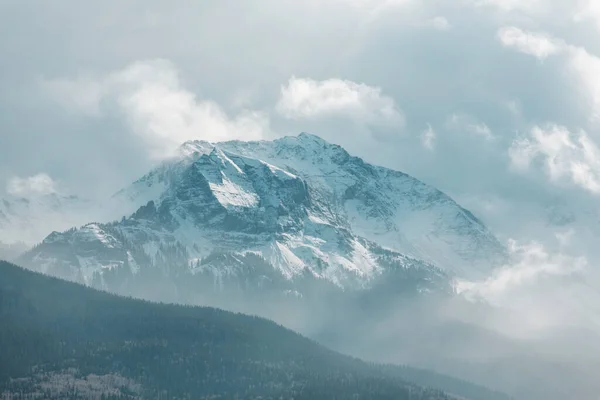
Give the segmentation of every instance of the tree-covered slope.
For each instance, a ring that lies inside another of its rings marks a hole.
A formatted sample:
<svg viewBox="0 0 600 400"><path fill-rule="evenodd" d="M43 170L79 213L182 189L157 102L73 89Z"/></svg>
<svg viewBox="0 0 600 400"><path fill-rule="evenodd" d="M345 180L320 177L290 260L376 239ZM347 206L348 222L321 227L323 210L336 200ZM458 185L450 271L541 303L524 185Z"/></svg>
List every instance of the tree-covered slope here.
<svg viewBox="0 0 600 400"><path fill-rule="evenodd" d="M449 399L447 395L432 389L425 389L384 373L379 368L328 350L295 333L264 319L221 311L216 309L157 304L119 297L27 271L11 264L0 261L0 393L18 395L36 394L41 398L82 398L119 396L123 398L239 398L350 399Z"/></svg>

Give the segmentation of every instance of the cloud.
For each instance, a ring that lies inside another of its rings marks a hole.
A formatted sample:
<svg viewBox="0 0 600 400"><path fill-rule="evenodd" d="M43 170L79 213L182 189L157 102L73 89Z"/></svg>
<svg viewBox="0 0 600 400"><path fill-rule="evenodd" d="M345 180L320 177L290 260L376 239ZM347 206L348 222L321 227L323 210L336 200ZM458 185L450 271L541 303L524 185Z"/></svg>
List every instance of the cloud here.
<svg viewBox="0 0 600 400"><path fill-rule="evenodd" d="M585 270L588 266L587 261L584 257L573 257L559 253L550 253L542 244L535 242L524 244L511 240L509 244L509 250L515 263L498 268L489 278L479 282L458 281L457 286L457 291L465 295L483 298L494 303L500 303L505 300L505 296L510 296L511 292L523 287L535 284L549 276L556 277L568 276Z"/></svg>
<svg viewBox="0 0 600 400"><path fill-rule="evenodd" d="M428 124L428 127L421 134L421 142L423 146L424 147L428 150L432 151L435 147L436 133L430 124Z"/></svg>
<svg viewBox="0 0 600 400"><path fill-rule="evenodd" d="M594 194L600 193L600 149L585 132L573 133L564 127L554 124L544 128L536 126L531 130L528 136L519 138L515 140L509 150L509 154L512 166L517 170L524 171L528 169L537 161L541 162L544 170L552 182L560 183L566 180Z"/></svg>
<svg viewBox="0 0 600 400"><path fill-rule="evenodd" d="M541 60L553 55L560 53L564 48L565 44L561 41L555 39L549 36L537 33L526 32L516 27L503 27L498 32L498 38L504 46L513 48L523 53L532 55Z"/></svg>
<svg viewBox="0 0 600 400"><path fill-rule="evenodd" d="M574 12L574 21L581 21L590 20L596 24L596 28L600 30L600 3L596 0L586 0L582 1L578 1L579 5L578 9Z"/></svg>
<svg viewBox="0 0 600 400"><path fill-rule="evenodd" d="M291 119L315 119L327 117L342 117L369 125L384 125L402 127L405 122L404 115L398 108L392 98L383 94L381 88L369 86L365 84L353 82L348 80L334 79L319 81L307 78L299 78L293 77L281 89L281 96L276 107L280 114Z"/></svg>
<svg viewBox="0 0 600 400"><path fill-rule="evenodd" d="M573 236L575 235L575 231L572 229L568 229L567 231L563 232L559 232L555 233L558 242L560 247L565 247L570 245L572 241Z"/></svg>
<svg viewBox="0 0 600 400"><path fill-rule="evenodd" d="M595 280L590 272L588 260L582 256L577 256L550 250L539 242L521 243L511 240L509 246L512 262L496 270L487 278L480 281L457 281L455 286L458 293L473 301L483 301L501 309L510 311L505 317L510 316L511 320L501 318L497 321L488 321L496 324L496 328L508 334L532 338L539 338L542 332L548 333L557 328L564 328L571 325L577 325L589 328L598 321L594 303L598 301L598 293L584 282ZM565 244L565 236L559 239Z"/></svg>
<svg viewBox="0 0 600 400"><path fill-rule="evenodd" d="M590 108L590 117L593 121L597 121L600 117L600 58L591 54L584 48L571 46L569 49L569 63L568 61L569 70L574 78L578 80L580 84L580 90L583 94Z"/></svg>
<svg viewBox="0 0 600 400"><path fill-rule="evenodd" d="M522 105L520 101L516 99L515 99L508 101L506 104L506 106L510 112L514 115L520 115L522 111Z"/></svg>
<svg viewBox="0 0 600 400"><path fill-rule="evenodd" d="M452 28L452 26L448 20L448 19L442 16L437 16L427 21L426 20L426 25L432 27L432 28L440 31L444 31L448 30Z"/></svg>
<svg viewBox="0 0 600 400"><path fill-rule="evenodd" d="M135 62L125 68L94 80L88 79L62 79L45 81L42 88L50 91L61 104L68 105L70 109L77 108L86 115L99 116L112 108L102 107L102 103L110 103L113 107L117 107L136 135L140 137L153 158L169 157L178 146L187 140L200 138L211 141L219 141L237 139L251 140L263 138L269 131L269 119L264 113L245 110L233 117L228 116L218 104L212 101L200 99L193 93L184 88L177 70L173 64L166 60L159 59Z"/></svg>
<svg viewBox="0 0 600 400"><path fill-rule="evenodd" d="M473 135L478 136L486 140L490 140L494 139L494 135L488 125L467 114L461 113L452 113L447 119L445 125L449 129L468 132Z"/></svg>
<svg viewBox="0 0 600 400"><path fill-rule="evenodd" d="M386 10L393 7L404 6L414 1L412 0L335 0L337 2L355 7L361 10L366 10L369 14L371 18L379 15Z"/></svg>
<svg viewBox="0 0 600 400"><path fill-rule="evenodd" d="M40 173L26 178L17 177L13 177L8 180L6 191L9 195L24 197L29 197L39 195L44 195L56 193L57 190L55 181L48 175L44 173Z"/></svg>
<svg viewBox="0 0 600 400"><path fill-rule="evenodd" d="M503 12L523 11L528 12L537 11L546 4L543 0L474 0L474 4L477 6L490 6L494 7Z"/></svg>
<svg viewBox="0 0 600 400"><path fill-rule="evenodd" d="M582 93L590 110L590 117L592 121L597 121L600 117L600 58L592 54L584 47L571 45L561 40L545 34L532 32L526 32L516 27L503 27L498 32L498 37L503 45L542 60L552 56L561 54L566 56L566 69L572 79L579 83L578 91Z"/></svg>

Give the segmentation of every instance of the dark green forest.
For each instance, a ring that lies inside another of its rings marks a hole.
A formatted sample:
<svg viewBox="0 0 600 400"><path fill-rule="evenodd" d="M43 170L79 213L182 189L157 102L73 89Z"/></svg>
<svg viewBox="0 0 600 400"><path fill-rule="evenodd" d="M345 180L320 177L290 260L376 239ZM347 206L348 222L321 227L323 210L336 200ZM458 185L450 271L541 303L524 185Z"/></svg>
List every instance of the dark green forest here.
<svg viewBox="0 0 600 400"><path fill-rule="evenodd" d="M0 263L0 398L12 399L29 398L75 398L230 399L379 399L443 400L451 397L435 389L428 389L405 382L403 374L409 373L423 385L428 375L415 370L371 365L326 349L307 339L268 320L209 308L152 303L113 295L32 272L5 262ZM92 393L89 388L92 376L101 377L98 389ZM465 388L450 380L460 390ZM478 389L470 387L475 396Z"/></svg>

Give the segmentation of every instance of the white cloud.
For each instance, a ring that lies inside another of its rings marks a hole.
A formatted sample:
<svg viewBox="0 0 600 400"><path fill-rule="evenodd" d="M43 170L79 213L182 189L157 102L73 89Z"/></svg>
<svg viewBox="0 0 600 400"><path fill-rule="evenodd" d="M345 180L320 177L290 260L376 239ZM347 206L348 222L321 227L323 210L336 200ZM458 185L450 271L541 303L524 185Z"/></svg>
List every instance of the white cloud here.
<svg viewBox="0 0 600 400"><path fill-rule="evenodd" d="M569 47L569 68L574 78L579 81L581 91L583 92L589 103L591 111L590 115L592 120L596 120L600 119L600 58L593 55L583 48L575 47Z"/></svg>
<svg viewBox="0 0 600 400"><path fill-rule="evenodd" d="M427 21L427 25L437 30L441 31L445 31L451 29L452 27L448 19L442 16L437 16Z"/></svg>
<svg viewBox="0 0 600 400"><path fill-rule="evenodd" d="M532 129L528 137L523 137L514 141L509 151L512 166L518 170L528 170L535 161L541 161L546 173L552 182L559 183L566 180L583 188L588 191L596 194L600 193L600 150L587 134L583 131L577 134L572 133L564 127L556 125L551 125L545 128L537 126Z"/></svg>
<svg viewBox="0 0 600 400"><path fill-rule="evenodd" d="M537 33L527 32L515 27L504 27L499 30L497 35L499 39L504 46L513 48L523 53L535 56L537 58L542 60L552 55L558 54L563 50L565 46L564 42L543 34Z"/></svg>
<svg viewBox="0 0 600 400"><path fill-rule="evenodd" d="M102 102L111 102L117 105L130 125L133 132L141 138L154 158L162 158L170 156L176 147L187 140L200 138L211 141L219 141L235 139L249 140L262 138L269 130L269 122L267 116L260 112L244 111L233 117L228 116L216 102L198 99L197 96L183 87L177 69L168 61L159 59L134 63L119 71L115 72L96 80L74 80L62 79L55 81L49 81L42 86L46 89L51 88L51 92L63 105L68 100L72 106L78 106L82 112L99 116L102 111Z"/></svg>
<svg viewBox="0 0 600 400"><path fill-rule="evenodd" d="M540 243L534 242L523 244L512 240L508 242L512 262L496 270L486 279L479 281L469 281L459 280L455 282L457 291L468 299L487 302L497 307L510 310L509 319L500 318L498 321L490 320L497 328L507 334L533 338L538 337L541 332L551 332L557 327L562 327L574 324L581 324L589 328L592 321L597 321L597 312L594 308L598 298L598 293L583 281L593 280L588 260L584 257L571 255L567 253L551 251Z"/></svg>
<svg viewBox="0 0 600 400"><path fill-rule="evenodd" d="M152 141L159 157L163 154L163 147L174 148L186 140L200 138L211 141L219 141L235 139L253 140L262 138L268 128L268 118L259 112L243 112L232 119L214 102L207 100L200 100L192 93L183 88L177 71L170 62L162 60L155 61L136 63L109 77L109 82L117 87L119 104L125 112L136 132L142 136Z"/></svg>
<svg viewBox="0 0 600 400"><path fill-rule="evenodd" d="M429 123L427 129L424 130L421 135L421 142L422 144L426 149L431 151L434 150L436 138L436 133L430 124Z"/></svg>
<svg viewBox="0 0 600 400"><path fill-rule="evenodd" d="M470 126L471 132L472 132L485 138L489 140L494 138L490 128L484 123L479 123L474 125Z"/></svg>
<svg viewBox="0 0 600 400"><path fill-rule="evenodd" d="M413 1L411 0L335 0L337 1L351 6L361 8L359 9L367 10L373 13L378 13L382 11L387 8L392 7L404 5Z"/></svg>
<svg viewBox="0 0 600 400"><path fill-rule="evenodd" d="M40 173L33 176L24 178L18 177L13 177L9 179L6 189L7 193L14 196L19 196L28 197L38 195L44 195L56 193L56 183L50 176L44 173Z"/></svg>
<svg viewBox="0 0 600 400"><path fill-rule="evenodd" d="M476 6L490 6L494 7L503 12L511 12L515 11L530 12L534 12L540 10L546 3L542 0L473 0Z"/></svg>
<svg viewBox="0 0 600 400"><path fill-rule="evenodd" d="M505 299L505 296L510 296L511 292L524 286L532 285L549 276L567 276L585 270L587 266L587 260L582 257L573 257L558 253L554 254L549 252L542 244L534 242L527 244L520 244L512 239L509 243L509 249L511 256L515 261L511 264L498 269L488 278L480 282L457 281L457 291L470 296L483 298L497 304Z"/></svg>
<svg viewBox="0 0 600 400"><path fill-rule="evenodd" d="M596 24L596 28L600 30L600 3L596 0L584 0L579 2L579 7L576 11L574 15L575 21L581 21L590 20Z"/></svg>
<svg viewBox="0 0 600 400"><path fill-rule="evenodd" d="M512 27L506 27L498 30L498 37L504 46L512 48L542 60L554 55L561 54L565 56L567 69L574 81L579 83L579 90L588 101L590 109L590 116L593 122L600 119L600 58L592 54L585 48L568 44L563 41L541 33L525 32L518 28Z"/></svg>
<svg viewBox="0 0 600 400"><path fill-rule="evenodd" d="M483 122L479 121L473 117L469 115L460 113L454 113L448 117L445 124L446 128L460 131L464 131L469 133L473 135L480 136L486 140L490 140L494 139L494 135L488 125Z"/></svg>
<svg viewBox="0 0 600 400"><path fill-rule="evenodd" d="M284 116L291 119L311 119L324 117L339 116L367 124L378 125L403 126L405 121L403 114L397 107L392 98L382 94L382 90L378 87L374 87L346 80L332 79L318 81L311 79L302 79L293 77L281 89L281 96L277 105L277 110Z"/></svg>
<svg viewBox="0 0 600 400"><path fill-rule="evenodd" d="M563 232L559 232L555 233L555 235L558 241L560 247L566 247L570 245L574 236L575 236L576 231L572 229L569 229Z"/></svg>
<svg viewBox="0 0 600 400"><path fill-rule="evenodd" d="M517 116L521 114L522 110L520 109L522 108L521 103L518 99L514 99L507 102L506 105L508 109L512 114Z"/></svg>

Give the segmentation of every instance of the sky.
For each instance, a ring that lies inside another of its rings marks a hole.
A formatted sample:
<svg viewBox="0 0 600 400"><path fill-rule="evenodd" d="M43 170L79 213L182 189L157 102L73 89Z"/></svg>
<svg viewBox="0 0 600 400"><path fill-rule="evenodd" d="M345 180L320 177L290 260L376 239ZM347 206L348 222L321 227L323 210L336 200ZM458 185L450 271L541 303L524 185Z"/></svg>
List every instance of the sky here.
<svg viewBox="0 0 600 400"><path fill-rule="evenodd" d="M600 257L594 246L600 233L600 136L600 3L594 0L301 0L204 1L108 0L93 3L68 0L57 2L0 0L0 190L4 195L28 197L51 193L73 193L90 199L107 197L148 171L187 140L271 139L304 131L316 134L373 163L402 170L448 193L484 221L517 256L516 262L484 282L465 282L462 287L473 294L502 299L542 276L561 278L594 268Z"/></svg>

